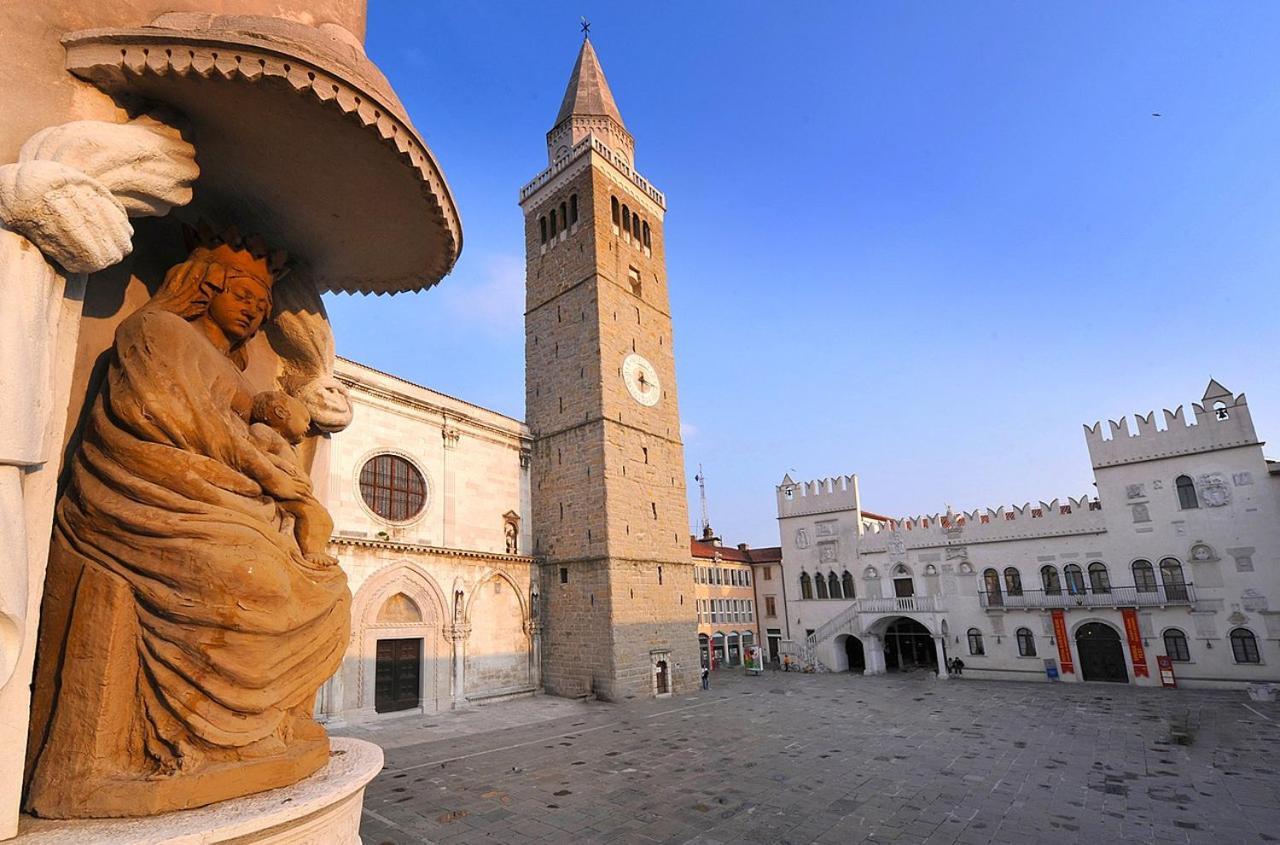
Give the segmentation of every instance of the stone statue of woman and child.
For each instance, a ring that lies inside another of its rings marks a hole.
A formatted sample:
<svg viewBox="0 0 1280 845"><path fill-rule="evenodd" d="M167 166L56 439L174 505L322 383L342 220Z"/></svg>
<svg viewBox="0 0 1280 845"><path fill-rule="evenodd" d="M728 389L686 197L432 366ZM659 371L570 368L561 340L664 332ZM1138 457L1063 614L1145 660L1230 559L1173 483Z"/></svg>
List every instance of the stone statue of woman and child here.
<svg viewBox="0 0 1280 845"><path fill-rule="evenodd" d="M287 371L273 390L257 390L245 376L247 344L265 328L275 347L305 341L306 331L272 313L286 261L258 239L204 230L186 260L171 268L150 301L118 325L105 379L92 403L57 506L42 615L28 754L26 810L47 817L95 817L148 814L193 807L293 783L328 763L329 741L311 713L316 691L338 667L348 642L350 597L345 574L326 550L333 522L314 494L300 449L309 435L342 427L351 417L338 383Z"/></svg>

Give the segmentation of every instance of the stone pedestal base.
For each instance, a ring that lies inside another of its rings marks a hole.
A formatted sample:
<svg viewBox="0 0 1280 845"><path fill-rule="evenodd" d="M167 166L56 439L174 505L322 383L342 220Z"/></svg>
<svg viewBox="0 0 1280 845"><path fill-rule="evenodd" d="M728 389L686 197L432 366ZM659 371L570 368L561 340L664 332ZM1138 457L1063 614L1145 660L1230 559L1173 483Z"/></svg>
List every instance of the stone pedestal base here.
<svg viewBox="0 0 1280 845"><path fill-rule="evenodd" d="M143 818L61 821L22 817L18 837L6 845L60 845L71 842L94 843L98 845L212 845L217 842L250 845L360 845L359 831L364 787L383 767L383 752L377 745L356 739L332 737L330 762L315 774L294 785L196 809Z"/></svg>

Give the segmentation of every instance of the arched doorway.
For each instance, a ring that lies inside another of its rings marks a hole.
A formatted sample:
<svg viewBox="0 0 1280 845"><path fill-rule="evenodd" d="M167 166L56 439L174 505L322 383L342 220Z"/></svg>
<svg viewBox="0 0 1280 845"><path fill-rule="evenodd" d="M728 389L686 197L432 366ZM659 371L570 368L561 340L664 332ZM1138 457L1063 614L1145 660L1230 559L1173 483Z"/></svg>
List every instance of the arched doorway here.
<svg viewBox="0 0 1280 845"><path fill-rule="evenodd" d="M865 670L866 666L863 644L859 638L852 636L845 637L844 648L848 671L853 672L861 673Z"/></svg>
<svg viewBox="0 0 1280 845"><path fill-rule="evenodd" d="M701 666L709 669L711 665L710 658L710 644L709 637L705 634L698 634L699 643Z"/></svg>
<svg viewBox="0 0 1280 845"><path fill-rule="evenodd" d="M920 668L931 668L937 671L937 657L932 638L927 628L917 621L900 616L888 625L884 638L885 665L887 670L908 670Z"/></svg>
<svg viewBox="0 0 1280 845"><path fill-rule="evenodd" d="M1119 633L1111 626L1098 622L1083 624L1076 632L1076 642L1081 668L1082 679L1086 681L1103 681L1125 683L1129 681L1125 664L1125 659Z"/></svg>

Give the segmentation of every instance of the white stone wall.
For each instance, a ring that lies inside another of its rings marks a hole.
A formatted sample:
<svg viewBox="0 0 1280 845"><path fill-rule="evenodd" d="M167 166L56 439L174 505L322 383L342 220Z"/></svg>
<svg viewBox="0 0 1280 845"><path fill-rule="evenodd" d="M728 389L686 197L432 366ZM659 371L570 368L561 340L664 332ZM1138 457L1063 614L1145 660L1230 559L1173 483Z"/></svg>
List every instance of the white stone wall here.
<svg viewBox="0 0 1280 845"><path fill-rule="evenodd" d="M1101 426L1086 428L1094 458L1097 500L1084 496L1012 507L914 517L885 528L861 514L854 477L797 485L788 478L777 489L788 617L797 641L810 629L820 633L815 657L830 669L844 667L842 635L853 634L870 643L890 619L903 616L919 621L944 643L949 657L961 656L968 674L981 677L1045 679L1044 659L1061 660L1049 608L1019 608L1008 592L1005 569L1016 568L1027 604L1041 604L1032 594L1043 589L1041 567L1055 566L1064 593L1069 593L1063 568L1074 563L1087 573L1089 563L1105 564L1116 607L1089 607L1098 597L1069 598L1063 611L1075 672L1062 675L1065 682L1081 679L1075 634L1087 622L1102 622L1119 632L1130 682L1158 686L1157 657L1166 653L1163 634L1173 627L1185 633L1191 661L1173 663L1180 686L1229 686L1280 677L1280 475L1273 474L1258 442L1244 400L1214 384L1195 408L1196 425L1187 427L1180 410L1165 416L1184 430L1157 431L1144 421L1130 438L1127 427L1112 425L1113 435L1130 441L1097 440ZM1168 557L1180 562L1193 601L1140 607L1136 615L1150 677L1137 677L1124 627L1121 594L1135 587L1133 561L1148 560L1160 585L1160 562ZM856 599L802 599L801 576L853 573ZM1228 634L1239 627L1255 635L1262 663L1236 663ZM893 577L900 568L911 580L920 608L900 611L882 606L894 596ZM1000 574L1000 606L984 607L980 597L988 568ZM1184 474L1194 480L1200 507L1181 508L1175 480ZM1031 631L1037 654L1020 657L1016 637L1019 627ZM971 655L965 635L970 628L982 632L986 655ZM1230 419L1216 417L1211 402L1223 402Z"/></svg>
<svg viewBox="0 0 1280 845"><path fill-rule="evenodd" d="M319 693L317 713L330 722L359 722L376 718L374 694L376 651L378 639L421 638L420 712L428 713L486 698L532 692L540 686L537 619L531 613L537 589L537 567L524 552L529 545L528 432L523 423L340 358L336 373L350 391L355 411L352 425L333 437L317 461L318 489L336 522L331 550L347 573L353 597L351 639L343 666ZM427 481L427 502L421 514L399 524L382 519L365 504L359 491L359 471L369 458L387 451L412 461ZM506 522L513 517L518 521L517 554L507 554Z"/></svg>

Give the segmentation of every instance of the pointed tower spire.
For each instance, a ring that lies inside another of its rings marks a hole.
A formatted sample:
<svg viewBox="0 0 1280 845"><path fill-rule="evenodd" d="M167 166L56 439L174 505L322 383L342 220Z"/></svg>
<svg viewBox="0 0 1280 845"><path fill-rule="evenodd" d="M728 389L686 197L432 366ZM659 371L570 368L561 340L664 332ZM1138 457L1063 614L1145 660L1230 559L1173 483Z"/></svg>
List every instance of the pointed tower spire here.
<svg viewBox="0 0 1280 845"><path fill-rule="evenodd" d="M584 37L583 43L577 58L556 119L557 125L573 116L610 118L625 128L623 121L595 51L588 37Z"/></svg>
<svg viewBox="0 0 1280 845"><path fill-rule="evenodd" d="M633 162L634 142L624 123L589 36L585 35L572 71L554 126L547 136L549 159L551 164L567 153L576 143L593 134L613 151L622 155L629 165Z"/></svg>

